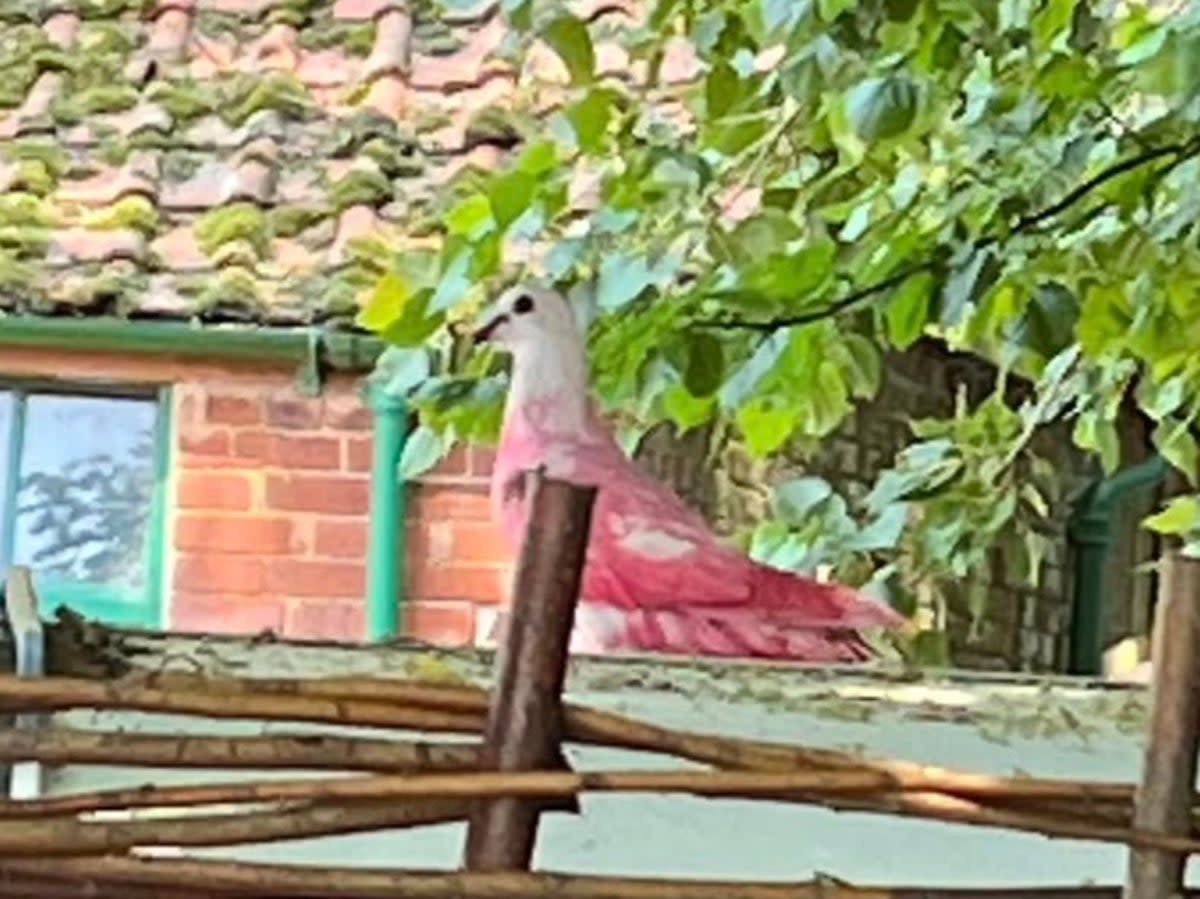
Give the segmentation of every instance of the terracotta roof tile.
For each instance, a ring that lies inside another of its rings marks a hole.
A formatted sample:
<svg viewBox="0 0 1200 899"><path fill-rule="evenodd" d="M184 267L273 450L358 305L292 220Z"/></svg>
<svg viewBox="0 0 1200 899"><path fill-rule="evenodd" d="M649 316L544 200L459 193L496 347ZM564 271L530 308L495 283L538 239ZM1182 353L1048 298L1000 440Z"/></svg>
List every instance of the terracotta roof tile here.
<svg viewBox="0 0 1200 899"><path fill-rule="evenodd" d="M561 100L562 63L542 46L516 64L498 55L505 32L493 0L432 19L402 0L10 0L0 3L0 190L0 308L42 314L117 314L292 323L334 321L346 326L398 240L425 246L434 240L437 191L457 178L501 165L537 116ZM572 0L568 6L593 22L600 71L629 78L629 59L610 38L612 28L641 14L638 0ZM669 54L663 72L684 80L695 77L700 65L684 49ZM515 85L533 72L546 88L517 103ZM594 188L585 182L572 187L573 200L595 203Z"/></svg>

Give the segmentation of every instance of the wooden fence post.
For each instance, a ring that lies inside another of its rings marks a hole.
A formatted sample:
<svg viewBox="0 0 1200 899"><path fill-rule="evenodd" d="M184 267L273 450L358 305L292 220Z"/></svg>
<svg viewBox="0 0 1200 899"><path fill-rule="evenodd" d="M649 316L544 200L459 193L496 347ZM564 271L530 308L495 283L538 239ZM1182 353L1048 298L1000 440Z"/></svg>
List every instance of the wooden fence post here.
<svg viewBox="0 0 1200 899"><path fill-rule="evenodd" d="M483 767L504 772L554 768L560 759L561 703L569 644L579 592L596 490L546 478L539 472L526 475L526 491L532 490L529 516L516 573L508 628L497 659L499 672L491 698L482 751ZM531 861L543 801L515 798L480 801L469 818L464 864L470 870L527 870Z"/></svg>
<svg viewBox="0 0 1200 899"><path fill-rule="evenodd" d="M1151 711L1145 747L1142 778L1135 797L1134 828L1169 835L1185 835L1190 832L1192 800L1197 770L1197 752L1200 747L1200 560L1169 551L1163 555L1160 571L1160 586L1153 633ZM1181 893L1187 858L1185 854L1135 847L1130 852L1124 899L1166 899Z"/></svg>

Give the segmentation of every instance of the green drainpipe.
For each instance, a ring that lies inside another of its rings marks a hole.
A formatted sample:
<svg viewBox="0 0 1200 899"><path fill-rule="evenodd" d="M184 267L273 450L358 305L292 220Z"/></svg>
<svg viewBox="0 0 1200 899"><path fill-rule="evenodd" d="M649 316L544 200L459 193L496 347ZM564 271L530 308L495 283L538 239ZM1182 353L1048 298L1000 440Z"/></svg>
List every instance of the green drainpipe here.
<svg viewBox="0 0 1200 899"><path fill-rule="evenodd" d="M408 432L408 403L402 398L389 395L374 385L369 385L367 395L374 417L373 452L371 476L371 498L367 566L367 617L368 639L372 641L386 640L398 634L401 628L405 578L402 542L405 513L405 483L398 477L399 463Z"/></svg>
<svg viewBox="0 0 1200 899"><path fill-rule="evenodd" d="M1103 629L1106 589L1104 571L1111 539L1111 519L1116 502L1131 492L1157 484L1166 474L1167 466L1164 460L1156 454L1135 465L1126 468L1093 484L1080 499L1068 523L1068 537L1078 550L1076 565L1069 652L1069 673L1093 676L1102 673Z"/></svg>

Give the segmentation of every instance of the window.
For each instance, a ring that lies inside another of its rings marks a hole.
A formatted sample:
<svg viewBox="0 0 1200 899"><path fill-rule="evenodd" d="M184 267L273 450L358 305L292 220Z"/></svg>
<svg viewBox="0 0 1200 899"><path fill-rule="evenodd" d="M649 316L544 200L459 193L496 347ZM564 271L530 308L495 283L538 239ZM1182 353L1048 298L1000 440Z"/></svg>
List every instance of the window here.
<svg viewBox="0 0 1200 899"><path fill-rule="evenodd" d="M60 604L104 623L156 626L160 609L165 429L164 404L154 392L117 394L65 390L59 387L0 385L0 563L31 566L44 615L51 615Z"/></svg>

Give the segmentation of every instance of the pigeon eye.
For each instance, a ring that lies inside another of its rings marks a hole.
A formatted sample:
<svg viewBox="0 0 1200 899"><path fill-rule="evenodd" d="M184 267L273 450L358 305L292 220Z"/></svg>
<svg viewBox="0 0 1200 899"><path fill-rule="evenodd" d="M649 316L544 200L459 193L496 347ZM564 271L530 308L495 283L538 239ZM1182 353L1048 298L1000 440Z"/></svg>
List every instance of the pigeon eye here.
<svg viewBox="0 0 1200 899"><path fill-rule="evenodd" d="M522 315L533 311L534 307L534 301L529 295L522 295L517 297L513 305L513 311L517 314Z"/></svg>

